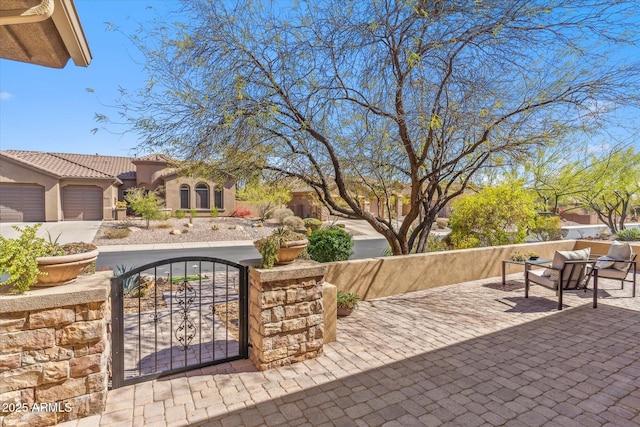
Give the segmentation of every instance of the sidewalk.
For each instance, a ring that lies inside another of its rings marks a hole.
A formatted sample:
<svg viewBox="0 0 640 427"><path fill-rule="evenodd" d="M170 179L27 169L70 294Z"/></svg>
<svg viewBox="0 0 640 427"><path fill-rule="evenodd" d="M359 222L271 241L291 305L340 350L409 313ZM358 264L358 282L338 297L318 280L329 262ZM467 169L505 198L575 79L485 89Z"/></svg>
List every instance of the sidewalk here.
<svg viewBox="0 0 640 427"><path fill-rule="evenodd" d="M95 426L277 426L281 425L372 426L431 426L444 425L473 426L496 425L525 426L555 425L560 426L640 425L640 299L630 297L630 289L620 290L619 282L602 280L598 309L591 308L591 292L566 292L567 309L557 312L554 292L535 285L526 300L520 274L515 274L505 289L499 285L499 277L363 302L351 316L338 319L338 342L325 345L322 357L260 373L246 360L217 365L110 391L104 414L62 424L66 427Z"/></svg>

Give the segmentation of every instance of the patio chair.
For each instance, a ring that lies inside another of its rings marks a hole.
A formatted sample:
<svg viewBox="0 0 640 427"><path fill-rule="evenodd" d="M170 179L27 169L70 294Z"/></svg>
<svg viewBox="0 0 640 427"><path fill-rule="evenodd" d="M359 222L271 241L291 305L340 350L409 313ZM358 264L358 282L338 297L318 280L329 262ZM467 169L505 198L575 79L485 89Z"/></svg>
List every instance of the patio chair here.
<svg viewBox="0 0 640 427"><path fill-rule="evenodd" d="M531 283L540 285L556 291L558 298L558 310L562 310L563 291L582 289L586 292L586 286L587 266L592 265L597 261L589 259L590 247L582 250L568 251L556 251L554 255L552 263L550 267L543 270L529 270L530 265L525 265L525 298L528 298L529 288ZM594 286L594 294L593 307L597 308L597 282L599 271L593 268Z"/></svg>
<svg viewBox="0 0 640 427"><path fill-rule="evenodd" d="M628 242L624 242L614 241L610 247L606 256L591 255L591 259L596 259L595 267L598 271L598 277L617 280L620 280L621 285L621 289L624 289L624 282L629 282L633 284L632 295L634 298L636 294L636 254L632 252L631 247ZM588 267L587 284L588 285L593 270L591 266ZM629 272L633 272L631 278L627 279Z"/></svg>

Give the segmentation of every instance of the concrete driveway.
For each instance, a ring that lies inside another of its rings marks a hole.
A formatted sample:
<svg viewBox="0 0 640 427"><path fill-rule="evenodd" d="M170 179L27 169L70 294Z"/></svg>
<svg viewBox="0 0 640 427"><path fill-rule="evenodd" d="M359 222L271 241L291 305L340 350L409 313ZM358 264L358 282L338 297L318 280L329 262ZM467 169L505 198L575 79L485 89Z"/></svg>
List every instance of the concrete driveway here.
<svg viewBox="0 0 640 427"><path fill-rule="evenodd" d="M87 242L92 242L96 233L101 225L102 221L67 221L65 222L46 222L42 224L37 233L37 236L48 239L50 234L52 240L58 239L58 243L62 244L72 242L76 242L80 241ZM19 232L12 227L16 225L21 228L25 226L32 226L37 223L0 223L0 235L6 238L14 238L19 236Z"/></svg>

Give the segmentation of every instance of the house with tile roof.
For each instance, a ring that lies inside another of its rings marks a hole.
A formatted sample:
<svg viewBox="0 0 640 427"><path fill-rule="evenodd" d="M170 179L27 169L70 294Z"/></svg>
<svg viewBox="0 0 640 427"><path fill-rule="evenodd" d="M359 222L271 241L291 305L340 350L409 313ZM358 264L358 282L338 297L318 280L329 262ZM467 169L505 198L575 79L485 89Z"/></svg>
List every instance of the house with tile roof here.
<svg viewBox="0 0 640 427"><path fill-rule="evenodd" d="M171 159L158 153L138 158L112 156L42 152L18 150L0 151L0 222L28 222L90 220L108 220L116 218L116 202L124 200L125 191L130 188L138 187L150 190L162 189L166 210L171 211L196 209L199 215L209 215L211 208L215 206L221 215L230 215L235 209L235 182L217 183L210 179L181 176L171 165Z"/></svg>

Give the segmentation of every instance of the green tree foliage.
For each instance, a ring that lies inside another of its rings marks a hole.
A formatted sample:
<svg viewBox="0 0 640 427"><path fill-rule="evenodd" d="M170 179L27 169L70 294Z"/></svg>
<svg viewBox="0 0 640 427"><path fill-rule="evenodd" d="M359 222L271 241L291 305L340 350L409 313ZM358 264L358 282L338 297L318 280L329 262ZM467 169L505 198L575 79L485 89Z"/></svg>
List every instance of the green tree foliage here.
<svg viewBox="0 0 640 427"><path fill-rule="evenodd" d="M423 252L438 212L463 192L476 175L522 161L534 149L586 125L606 126L612 108L638 104L639 67L633 54L611 58L635 40L638 26L637 0L446 1L396 0L332 0L300 2L189 0L181 8L182 23L162 16L153 28L134 37L145 58L149 84L136 94L124 93L119 112L142 140L142 148L166 152L196 170L222 170L234 180L251 176L258 170L294 178L311 189L332 214L362 218L386 238L394 254ZM390 212L399 187L407 190L409 209L400 223L366 209L359 201L363 193L384 203L379 212Z"/></svg>
<svg viewBox="0 0 640 427"><path fill-rule="evenodd" d="M236 198L256 205L261 219L265 220L270 212L291 200L291 194L287 187L273 183L254 181L247 184L245 188L237 190L236 194Z"/></svg>
<svg viewBox="0 0 640 427"><path fill-rule="evenodd" d="M504 245L524 242L529 229L533 224L536 216L534 196L518 184L505 184L497 187L486 187L476 194L463 196L454 203L449 225L452 230L450 237L455 248L461 248Z"/></svg>
<svg viewBox="0 0 640 427"><path fill-rule="evenodd" d="M352 253L353 241L353 237L347 232L339 228L333 228L322 229L314 231L308 236L309 244L307 250L309 257L313 260L320 262L331 262L348 260Z"/></svg>
<svg viewBox="0 0 640 427"><path fill-rule="evenodd" d="M602 156L592 156L590 164L581 176L584 187L583 191L578 197L582 204L594 210L601 221L608 225L613 234L625 229L625 222L630 212L630 208L633 201L640 193L640 154L632 148L615 151Z"/></svg>
<svg viewBox="0 0 640 427"><path fill-rule="evenodd" d="M562 143L558 143L538 149L530 161L525 164L526 170L532 176L531 185L537 194L546 211L556 214L560 214L560 207L575 201L585 191L584 175L590 167L587 155L589 148L588 144L573 140Z"/></svg>
<svg viewBox="0 0 640 427"><path fill-rule="evenodd" d="M142 188L128 189L124 197L128 204L136 215L139 215L146 220L146 227L149 228L150 224L150 220L154 220L162 218L162 212L161 210L164 205L163 200L159 198L156 192L148 191Z"/></svg>

